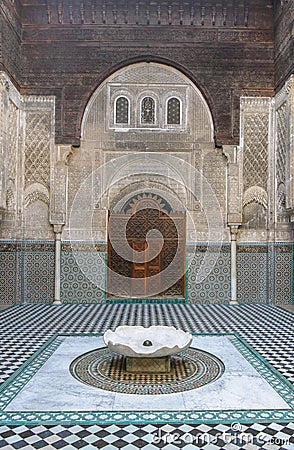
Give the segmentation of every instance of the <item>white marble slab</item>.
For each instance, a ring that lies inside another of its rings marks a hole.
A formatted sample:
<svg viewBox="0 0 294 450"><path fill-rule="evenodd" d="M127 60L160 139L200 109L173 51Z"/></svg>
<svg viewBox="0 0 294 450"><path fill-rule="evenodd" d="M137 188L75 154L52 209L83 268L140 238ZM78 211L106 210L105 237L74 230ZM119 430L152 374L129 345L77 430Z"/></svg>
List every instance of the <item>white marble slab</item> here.
<svg viewBox="0 0 294 450"><path fill-rule="evenodd" d="M288 405L257 371L251 366L232 344L227 337L209 336L197 336L193 338L192 346L213 354L221 359L225 365L225 373L218 380L200 388L180 393L156 395L140 395L116 393L88 386L76 380L69 372L70 363L78 356L85 353L104 346L102 337L73 336L66 339L44 365L10 403L6 408L6 411L125 411L163 411L208 410L291 409Z"/></svg>

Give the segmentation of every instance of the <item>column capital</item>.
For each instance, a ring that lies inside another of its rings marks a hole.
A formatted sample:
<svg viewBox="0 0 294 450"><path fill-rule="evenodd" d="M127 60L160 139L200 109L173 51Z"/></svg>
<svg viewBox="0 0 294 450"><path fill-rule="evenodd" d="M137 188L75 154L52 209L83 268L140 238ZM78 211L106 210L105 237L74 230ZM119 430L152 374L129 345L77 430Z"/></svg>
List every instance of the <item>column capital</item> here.
<svg viewBox="0 0 294 450"><path fill-rule="evenodd" d="M71 145L58 145L57 148L56 163L60 165L61 164L68 165L69 163L70 157L74 155L78 151L79 147Z"/></svg>
<svg viewBox="0 0 294 450"><path fill-rule="evenodd" d="M235 224L233 225L229 225L230 229L231 237L232 240L236 240L237 234L238 233L240 224Z"/></svg>
<svg viewBox="0 0 294 450"><path fill-rule="evenodd" d="M57 231L60 226L62 229L65 224L65 214L66 213L62 212L51 211L49 220L51 225L54 227L54 232L57 233L60 231ZM56 232L55 230L56 228Z"/></svg>
<svg viewBox="0 0 294 450"><path fill-rule="evenodd" d="M240 149L238 146L234 145L222 145L223 154L227 157L229 165L230 164L235 164L238 162L237 159L237 153Z"/></svg>
<svg viewBox="0 0 294 450"><path fill-rule="evenodd" d="M53 230L56 235L59 234L61 235L64 225L65 224L52 224L53 226ZM57 236L56 237L57 239ZM59 238L60 240L60 237Z"/></svg>

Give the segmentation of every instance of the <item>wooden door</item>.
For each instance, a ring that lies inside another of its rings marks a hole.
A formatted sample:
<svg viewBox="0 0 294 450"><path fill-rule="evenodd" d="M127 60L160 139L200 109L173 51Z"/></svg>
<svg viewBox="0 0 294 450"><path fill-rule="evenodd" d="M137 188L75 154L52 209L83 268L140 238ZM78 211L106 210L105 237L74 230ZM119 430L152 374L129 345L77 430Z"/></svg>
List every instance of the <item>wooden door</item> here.
<svg viewBox="0 0 294 450"><path fill-rule="evenodd" d="M137 262L135 255L132 264L132 297L135 297L141 294L149 297L154 291L160 293L161 287L160 288L161 281L160 274L162 269L161 265L160 246L155 241L147 243L146 241L134 241L130 244L133 250L140 253L144 252L144 261ZM156 256L154 258L153 256L155 252Z"/></svg>
<svg viewBox="0 0 294 450"><path fill-rule="evenodd" d="M154 209L139 210L133 215L122 214L118 215L112 214L109 223L108 247L108 265L110 269L107 281L109 288L108 298L159 298L185 298L185 215L170 215ZM127 244L132 251L133 256L125 260L115 251L115 247L120 249L120 243L126 245L121 236L121 230L126 229ZM147 233L152 229L159 230L161 234L160 238L152 237L147 241ZM176 257L176 262L171 271L167 270ZM124 276L124 280L115 276L115 272Z"/></svg>

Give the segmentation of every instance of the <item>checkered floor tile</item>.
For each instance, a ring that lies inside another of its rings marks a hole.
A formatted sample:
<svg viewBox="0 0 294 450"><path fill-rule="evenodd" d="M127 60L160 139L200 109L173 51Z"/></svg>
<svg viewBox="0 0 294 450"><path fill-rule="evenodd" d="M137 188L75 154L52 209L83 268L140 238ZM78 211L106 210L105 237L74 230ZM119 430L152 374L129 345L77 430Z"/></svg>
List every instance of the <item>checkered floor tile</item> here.
<svg viewBox="0 0 294 450"><path fill-rule="evenodd" d="M0 380L4 381L44 344L52 334L64 332L98 333L123 324L148 326L154 324L170 325L196 333L237 333L242 337L288 380L294 383L294 314L274 306L258 305L235 306L223 305L202 305L118 304L116 305L65 305L61 306L41 305L20 305L0 312L1 341L0 346ZM170 450L179 448L188 449L200 448L205 450L224 449L232 450L239 449L256 450L260 449L277 450L294 450L294 423L243 424L196 425L141 425L41 426L0 426L0 448L9 450L16 449L107 449L111 450L123 448L127 450L144 448L148 450L163 448Z"/></svg>
<svg viewBox="0 0 294 450"><path fill-rule="evenodd" d="M224 424L212 425L135 425L119 426L115 425L103 426L94 425L88 426L36 426L0 427L0 448L9 449L107 449L111 450L118 449L143 449L150 450L159 448L176 449L181 448L190 450L199 448L207 450L220 449L226 449L231 450L244 448L252 450L267 449L271 450L294 449L294 442L292 437L294 429L294 424L284 424L270 423L268 424L252 424L252 426L236 424L232 426Z"/></svg>

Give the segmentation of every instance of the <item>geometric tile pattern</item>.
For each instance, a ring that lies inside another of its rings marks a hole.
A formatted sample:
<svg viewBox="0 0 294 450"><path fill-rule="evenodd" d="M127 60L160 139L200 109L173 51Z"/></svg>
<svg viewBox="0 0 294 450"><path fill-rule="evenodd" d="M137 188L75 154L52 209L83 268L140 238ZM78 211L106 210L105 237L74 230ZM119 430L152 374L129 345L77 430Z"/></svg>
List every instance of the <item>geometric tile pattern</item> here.
<svg viewBox="0 0 294 450"><path fill-rule="evenodd" d="M284 251L280 251L282 250L281 246L276 248L275 252L274 265L275 263L274 272L275 280L274 285L275 291L274 296L275 304L279 304L292 303L293 270L292 246L284 246ZM285 249L288 250L286 253Z"/></svg>
<svg viewBox="0 0 294 450"><path fill-rule="evenodd" d="M164 371L166 367L161 368L161 372L155 373L156 366L152 373L146 371L151 367L151 361L146 362L146 368L141 362L140 372L136 373L125 369L123 365L124 360L121 355L114 355L107 348L103 348L81 355L72 362L69 369L72 375L79 381L90 386L100 387L109 391L145 395L151 395L166 394L194 389L205 385L219 378L224 373L224 365L217 357L201 350L193 348L187 349L178 356L174 356L170 363L170 371Z"/></svg>
<svg viewBox="0 0 294 450"><path fill-rule="evenodd" d="M16 262L17 258L17 254L10 252L0 252L0 278L1 280L0 285L0 289L1 303L6 304L13 304L15 301L17 288L16 283L16 278L17 266Z"/></svg>
<svg viewBox="0 0 294 450"><path fill-rule="evenodd" d="M237 252L237 301L244 303L267 303L268 295L267 288L268 284L267 275L267 265L268 259L267 248L264 252Z"/></svg>
<svg viewBox="0 0 294 450"><path fill-rule="evenodd" d="M240 303L292 304L293 291L293 244L285 243L271 243L259 244L237 244L237 298ZM0 291L2 304L15 304L23 302L35 303L40 302L52 302L54 295L54 244L50 241L23 241L17 242L9 241L0 243ZM107 254L103 249L95 249L95 260L93 256L93 249L89 250L86 244L80 244L79 248L73 252L68 250L68 244L62 244L61 261L61 299L63 303L106 303L105 292L90 280L96 280L99 286L106 286L105 265ZM224 243L215 263L213 250L210 249L213 265L207 276L203 281L199 281L197 276L205 253L206 245L197 245L195 255L191 253L191 249L187 248L187 277L186 302L193 304L227 304L230 299L230 245ZM181 300L170 300L169 303L177 303ZM166 300L154 300L154 302L163 303Z"/></svg>
<svg viewBox="0 0 294 450"><path fill-rule="evenodd" d="M275 291L275 280L276 274L275 269L276 247L274 243L268 243L267 246L268 253L267 262L267 304L276 304ZM285 281L287 285L289 281L284 279L284 274L280 270L280 274L283 284ZM289 247L284 246L283 248L289 250L292 254L292 245L287 246ZM291 304L292 300L291 297L289 298L285 298L285 304L288 300ZM292 291L292 286L290 290L290 296ZM292 277L291 275L290 281Z"/></svg>
<svg viewBox="0 0 294 450"><path fill-rule="evenodd" d="M215 265L207 276L203 281L197 282L197 277L204 255L202 252L196 252L196 254L192 256L188 254L188 264L189 264L187 280L188 288L188 299L189 303L211 304L218 303L228 303L230 300L230 280L231 276L230 269L230 250L229 246L224 246L218 257Z"/></svg>
<svg viewBox="0 0 294 450"><path fill-rule="evenodd" d="M97 280L98 284L105 286L105 253L96 253L95 262L94 261L92 252L83 251L67 252L66 251L61 253L61 301L65 303L103 303L106 294L100 288L89 280L93 279Z"/></svg>
<svg viewBox="0 0 294 450"><path fill-rule="evenodd" d="M52 303L54 296L54 287L55 265L55 256L53 252L24 252L24 271L23 282L26 301L29 303Z"/></svg>
<svg viewBox="0 0 294 450"><path fill-rule="evenodd" d="M172 423L184 422L196 424L203 423L217 423L221 420L226 422L277 421L292 421L294 417L294 393L293 386L281 379L256 356L244 341L234 335L225 335L225 340L229 341L249 363L274 389L287 404L290 409L284 411L282 407L272 405L272 409L251 409L249 403L240 410L240 405L236 405L229 410L219 407L205 411L205 407L201 409L196 405L195 410L179 406L174 410L169 411L169 403L162 397L160 412L157 405L160 399L155 399L155 403L149 398L147 409L140 411L136 404L127 410L118 408L113 410L105 397L105 405L101 404L96 411L94 404L89 401L87 411L79 411L79 403L75 403L75 398L66 405L67 393L65 393L65 405L62 401L62 392L72 388L57 383L66 376L68 365L61 372L49 370L51 375L59 373L56 382L57 390L53 385L50 393L44 388L45 399L48 395L57 401L56 396L60 396L59 406L51 408L49 398L47 405L40 405L40 409L35 402L34 395L43 397L40 386L31 398L35 405L28 404L20 410L10 403L22 390L27 383L36 375L35 381L38 385L38 373L40 369L44 372L44 365L51 356L51 364L54 360L54 353L59 351L58 347L63 344L69 339L73 347L79 348L83 340L97 342L98 334L85 334L70 337L59 335L48 341L15 375L12 380L7 382L1 389L0 404L0 420L3 425L27 424L31 422L48 425L58 423L62 426L72 422L79 424L115 423L119 424L130 423L134 424L167 422ZM190 359L194 352L199 353L194 361L200 370L200 375L192 369L194 373L187 374L187 379L178 373L176 381L172 373L157 375L157 381L154 374L128 374L121 376L121 371L117 377L113 371L114 367L105 367L100 370L96 364L96 355L99 359L112 358L112 354L105 347L82 355L72 362L69 368L70 372L81 382L110 391L141 395L136 399L139 405L143 400L142 395L147 394L156 395L195 389L222 375L224 367L218 358L190 348L183 353L185 359ZM77 367L83 359L88 367ZM214 369L209 363L210 358L214 358ZM179 395L178 399L174 399L174 404L178 406ZM196 334L196 340L202 335ZM211 339L207 334L205 339ZM222 371L218 371L217 364ZM217 338L214 333L213 339ZM73 344L76 339L77 345Z"/></svg>
<svg viewBox="0 0 294 450"><path fill-rule="evenodd" d="M43 241L21 241L17 242L13 241L2 241L0 245L0 282L1 304L16 304L25 302L32 303L52 303L54 296L54 280L55 266L54 245L52 241L45 242Z"/></svg>
<svg viewBox="0 0 294 450"><path fill-rule="evenodd" d="M57 333L102 333L109 328L113 329L122 324L147 326L154 325L170 325L196 333L237 333L242 337L262 356L291 382L294 383L294 326L293 314L276 306L254 305L232 306L228 305L150 304L124 304L69 305L58 306L35 304L26 304L6 309L0 313L0 325L2 337L0 345L0 357L1 379L4 381L45 343L49 337ZM16 448L33 449L41 448L50 449L60 448L69 449L79 448L92 449L102 448L112 450L119 448L133 449L144 448L148 450L159 448L202 448L209 450L249 448L255 450L263 448L279 450L283 449L288 450L293 449L293 439L294 423L271 423L242 424L238 423L228 424L224 423L195 425L191 424L119 425L79 425L75 424L63 425L0 426L0 447L9 450ZM210 440L191 447L191 440L200 434L206 433L206 438ZM238 436L241 431L244 440L244 433L250 435L250 447L245 446ZM228 433L232 442L224 441L223 432Z"/></svg>
<svg viewBox="0 0 294 450"><path fill-rule="evenodd" d="M170 450L176 450L180 448L186 450L191 450L199 448L205 450L235 450L239 449L254 450L266 449L271 450L293 450L294 442L294 423L287 424L283 423L265 423L248 425L239 424L195 425L181 424L149 425L114 425L104 426L98 425L46 426L18 426L12 427L0 426L0 448L11 449L23 449L27 450L38 449L55 449L72 450L76 449L95 450L99 449L110 450L120 449L131 450L143 449L148 450L156 450L161 447Z"/></svg>
<svg viewBox="0 0 294 450"><path fill-rule="evenodd" d="M241 303L260 303L283 304L291 304L293 292L293 258L292 254L293 244L286 243L284 244L280 243L276 244L269 243L267 244L238 244L237 261L237 300Z"/></svg>

